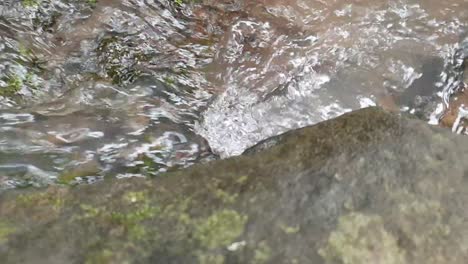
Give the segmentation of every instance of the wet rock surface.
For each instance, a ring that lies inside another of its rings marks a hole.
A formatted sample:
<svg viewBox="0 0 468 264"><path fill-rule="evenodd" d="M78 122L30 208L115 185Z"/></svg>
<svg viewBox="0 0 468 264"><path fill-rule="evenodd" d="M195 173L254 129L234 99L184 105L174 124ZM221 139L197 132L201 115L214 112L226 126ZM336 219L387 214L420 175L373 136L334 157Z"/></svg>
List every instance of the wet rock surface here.
<svg viewBox="0 0 468 264"><path fill-rule="evenodd" d="M350 264L359 263L465 263L468 256L467 172L468 140L420 121L388 113L376 108L367 108L309 127L293 131L266 141L248 151L247 155L196 165L184 170L161 175L155 180L144 179L108 180L92 185L69 187L56 186L41 190L35 189L14 190L0 194L0 259L5 263L342 263Z"/></svg>

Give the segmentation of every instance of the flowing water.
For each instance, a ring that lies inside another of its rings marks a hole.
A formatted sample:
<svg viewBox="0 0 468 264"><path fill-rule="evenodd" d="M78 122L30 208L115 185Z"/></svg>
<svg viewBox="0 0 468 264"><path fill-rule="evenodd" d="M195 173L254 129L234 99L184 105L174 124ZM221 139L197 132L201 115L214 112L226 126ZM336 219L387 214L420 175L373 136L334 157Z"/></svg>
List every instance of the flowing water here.
<svg viewBox="0 0 468 264"><path fill-rule="evenodd" d="M135 177L152 175L209 160L241 154L243 150L261 140L288 130L316 123L362 107L376 104L395 111L407 111L436 124L450 101L450 96L463 88L464 57L468 57L468 0L397 0L393 1L369 0L198 0L3 0L0 4L0 189L74 182L79 183L93 182L108 177Z"/></svg>

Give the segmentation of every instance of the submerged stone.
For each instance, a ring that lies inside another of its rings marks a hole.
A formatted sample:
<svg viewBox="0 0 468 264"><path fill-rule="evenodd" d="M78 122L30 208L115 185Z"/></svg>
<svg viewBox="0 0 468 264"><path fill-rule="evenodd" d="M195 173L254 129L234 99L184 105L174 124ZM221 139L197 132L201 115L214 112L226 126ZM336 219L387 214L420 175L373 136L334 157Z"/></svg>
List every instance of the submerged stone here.
<svg viewBox="0 0 468 264"><path fill-rule="evenodd" d="M196 165L184 170L165 174L153 179L106 180L90 186L60 187L45 189L27 189L4 192L0 196L0 258L3 263L292 263L384 263L465 263L468 258L468 215L464 208L468 202L466 173L468 169L468 140L436 127L430 127L424 122L385 112L376 108L368 108L344 115L336 119L293 131L265 141L238 157Z"/></svg>

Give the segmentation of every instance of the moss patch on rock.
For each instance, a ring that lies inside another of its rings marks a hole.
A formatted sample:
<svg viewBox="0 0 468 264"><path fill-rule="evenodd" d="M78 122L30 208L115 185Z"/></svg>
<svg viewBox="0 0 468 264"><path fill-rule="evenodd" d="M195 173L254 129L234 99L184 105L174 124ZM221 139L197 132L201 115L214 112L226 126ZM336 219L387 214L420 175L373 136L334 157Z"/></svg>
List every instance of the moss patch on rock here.
<svg viewBox="0 0 468 264"><path fill-rule="evenodd" d="M233 210L224 209L211 215L207 218L200 221L199 225L196 228L194 236L205 248L212 249L226 246L230 244L244 232L244 227L247 220L246 216L240 214Z"/></svg>
<svg viewBox="0 0 468 264"><path fill-rule="evenodd" d="M256 264L263 264L268 262L272 256L272 249L268 245L266 241L261 241L257 246L254 251L253 263Z"/></svg>
<svg viewBox="0 0 468 264"><path fill-rule="evenodd" d="M55 187L50 187L47 191L43 192L35 192L28 194L23 194L18 196L16 200L19 206L24 208L31 207L37 208L42 207L48 207L52 209L56 212L59 212L63 207L65 203L65 197L68 190L63 188Z"/></svg>
<svg viewBox="0 0 468 264"><path fill-rule="evenodd" d="M16 228L14 226L7 222L0 219L0 244L1 244L7 241L9 235L10 235L16 232Z"/></svg>
<svg viewBox="0 0 468 264"><path fill-rule="evenodd" d="M9 76L5 81L6 81L6 85L4 87L0 87L0 96L12 96L17 94L21 89L23 85L23 81L20 77L16 75L11 75L13 76Z"/></svg>
<svg viewBox="0 0 468 264"><path fill-rule="evenodd" d="M0 193L0 217L7 221L8 231L13 223L14 232L0 248L0 259L8 259L7 263L35 263L38 257L37 253L78 263L317 263L374 263L389 264L422 263L437 264L444 263L465 264L468 257L468 221L463 209L468 201L466 194L466 163L456 161L468 159L468 142L451 134L439 134L448 140L433 140L434 134L441 133L423 123L391 115L376 109L366 109L315 126L284 134L268 148L248 155L193 166L188 169L166 174L150 179L105 180L94 185L38 190L18 190ZM441 144L447 144L451 152L441 154ZM432 166L433 160L437 160L437 166Z"/></svg>
<svg viewBox="0 0 468 264"><path fill-rule="evenodd" d="M358 264L365 263L398 264L407 263L404 251L399 248L397 239L385 230L381 217L376 215L366 215L359 213L351 213L340 218L337 229L330 234L327 245L318 252L328 263Z"/></svg>

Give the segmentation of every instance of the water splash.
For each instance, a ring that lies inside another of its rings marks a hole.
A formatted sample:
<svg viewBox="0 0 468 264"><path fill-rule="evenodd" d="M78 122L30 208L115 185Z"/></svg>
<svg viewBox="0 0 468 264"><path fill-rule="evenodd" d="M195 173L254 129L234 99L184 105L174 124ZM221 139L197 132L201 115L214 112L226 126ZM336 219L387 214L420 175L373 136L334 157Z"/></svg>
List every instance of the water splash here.
<svg viewBox="0 0 468 264"><path fill-rule="evenodd" d="M208 139L213 149L223 157L240 154L246 148L265 138L299 127L316 123L364 106L363 97L386 107L401 108L414 113L419 112L423 118L428 118L439 100L436 95L441 90L443 97L449 97L459 86L459 65L454 60L454 55L459 49L460 36L466 28L467 16L463 1L451 1L442 3L407 1L351 1L336 1L329 3L318 1L291 1L290 6L279 2L263 3L271 17L260 17L248 8L244 9L247 15L237 17L227 32L225 50L220 50L214 62L221 71L215 76L218 84L224 91L204 114L202 122L197 125L196 131ZM280 24L272 24L272 20L286 20ZM278 10L296 15L288 16Z"/></svg>
<svg viewBox="0 0 468 264"><path fill-rule="evenodd" d="M41 186L59 182L90 183L114 176L120 178L153 175L216 158L212 151L224 157L240 154L243 150L261 140L288 130L316 123L358 108L376 104L412 112L437 122L449 103L449 97L459 89L466 42L459 41L468 22L467 5L465 0L436 1L432 0L362 1L256 0L214 1L208 0L186 3L169 0L78 1L74 0L29 0L25 1L3 1L0 5L0 170L4 172L0 180L0 189L31 185Z"/></svg>

